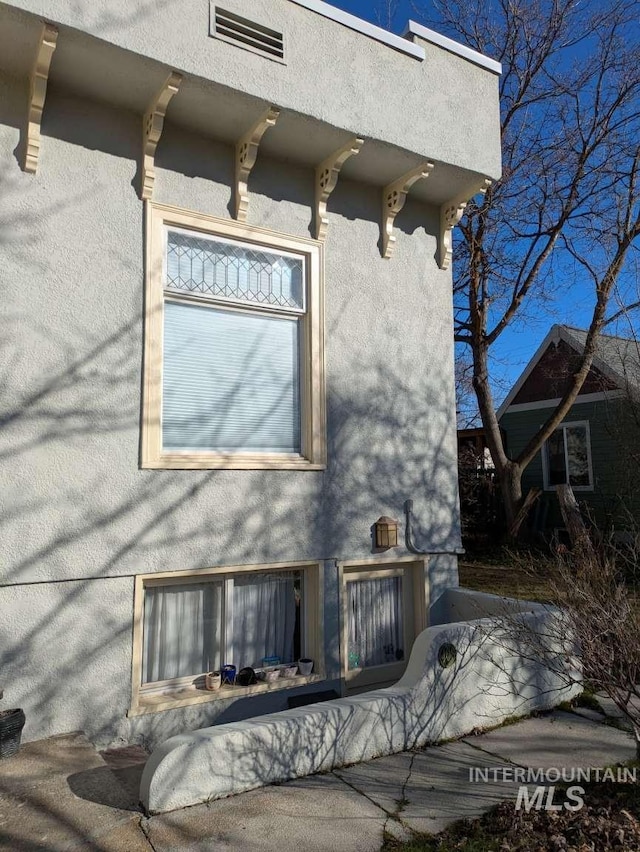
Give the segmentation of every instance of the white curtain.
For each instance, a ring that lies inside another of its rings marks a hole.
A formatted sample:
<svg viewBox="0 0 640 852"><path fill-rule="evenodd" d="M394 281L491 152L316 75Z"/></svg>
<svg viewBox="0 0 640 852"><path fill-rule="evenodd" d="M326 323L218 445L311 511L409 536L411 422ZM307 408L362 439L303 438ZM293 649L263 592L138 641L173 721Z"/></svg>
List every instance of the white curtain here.
<svg viewBox="0 0 640 852"><path fill-rule="evenodd" d="M372 579L348 581L348 665L350 669L361 668L395 662L404 658L403 618L402 613L402 577L385 577Z"/></svg>
<svg viewBox="0 0 640 852"><path fill-rule="evenodd" d="M280 572L269 574L236 577L233 581L232 607L233 611L233 633L230 644L230 660L239 668L247 666L256 667L261 666L264 657L278 656L282 663L292 662L294 654L294 636L296 621L296 572Z"/></svg>
<svg viewBox="0 0 640 852"><path fill-rule="evenodd" d="M204 584L150 586L145 591L142 683L149 683L173 678L200 674L220 667L221 630L222 620L222 583L213 582Z"/></svg>

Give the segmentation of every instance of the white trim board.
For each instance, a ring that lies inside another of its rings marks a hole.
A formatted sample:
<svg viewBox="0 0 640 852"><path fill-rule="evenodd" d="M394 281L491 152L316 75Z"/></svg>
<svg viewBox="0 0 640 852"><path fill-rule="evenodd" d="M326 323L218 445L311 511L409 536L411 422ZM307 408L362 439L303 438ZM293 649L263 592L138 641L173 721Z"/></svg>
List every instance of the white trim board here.
<svg viewBox="0 0 640 852"><path fill-rule="evenodd" d="M403 37L416 36L423 40L442 48L463 58L498 75L502 75L502 64L456 41L413 21L409 20L403 32Z"/></svg>
<svg viewBox="0 0 640 852"><path fill-rule="evenodd" d="M425 52L424 48L403 37L397 35L344 11L321 0L290 0L294 3L357 32L383 43L392 48L409 55L421 61L425 60Z"/></svg>
<svg viewBox="0 0 640 852"><path fill-rule="evenodd" d="M508 413L514 413L547 408L555 408L560 402L562 398L558 397L557 398L541 400L511 405L499 415L500 417ZM611 390L608 391L579 395L573 403L572 408L577 405L616 399L626 396L624 390Z"/></svg>
<svg viewBox="0 0 640 852"><path fill-rule="evenodd" d="M290 0L298 5L406 54L423 61L426 55L423 47L414 43L414 36L457 55L495 74L502 74L502 64L452 39L442 35L409 19L401 37L321 0Z"/></svg>

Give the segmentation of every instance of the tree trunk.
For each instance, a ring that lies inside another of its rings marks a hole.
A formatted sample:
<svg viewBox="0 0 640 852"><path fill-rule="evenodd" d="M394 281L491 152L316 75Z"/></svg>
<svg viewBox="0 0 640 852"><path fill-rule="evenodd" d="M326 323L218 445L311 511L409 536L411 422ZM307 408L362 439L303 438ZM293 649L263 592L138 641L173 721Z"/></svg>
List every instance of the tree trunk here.
<svg viewBox="0 0 640 852"><path fill-rule="evenodd" d="M507 533L509 539L517 539L521 528L531 508L542 492L540 488L535 487L530 489L521 505L513 522L508 528Z"/></svg>
<svg viewBox="0 0 640 852"><path fill-rule="evenodd" d="M512 540L516 538L520 525L515 530L515 523L522 504L522 468L507 458L505 465L496 465L496 470L499 480L505 515L508 538Z"/></svg>
<svg viewBox="0 0 640 852"><path fill-rule="evenodd" d="M486 441L494 463L500 487L506 519L507 531L512 528L522 504L522 477L523 467L507 457L503 444L502 437L489 381L488 362L488 345L484 335L479 334L472 345L473 367L473 382ZM485 319L477 313L476 322L481 325Z"/></svg>
<svg viewBox="0 0 640 852"><path fill-rule="evenodd" d="M578 552L586 556L593 556L593 548L590 537L581 515L580 510L572 489L570 485L565 484L556 486L557 494L564 523L568 531L571 542L572 548Z"/></svg>

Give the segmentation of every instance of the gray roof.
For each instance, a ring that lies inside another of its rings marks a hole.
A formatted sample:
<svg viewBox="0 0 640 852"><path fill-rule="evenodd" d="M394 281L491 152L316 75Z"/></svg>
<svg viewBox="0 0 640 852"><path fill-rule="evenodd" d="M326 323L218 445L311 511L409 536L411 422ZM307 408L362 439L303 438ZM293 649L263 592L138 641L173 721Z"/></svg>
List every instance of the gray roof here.
<svg viewBox="0 0 640 852"><path fill-rule="evenodd" d="M598 339L594 361L599 369L610 373L614 379L621 383L623 388L629 385L640 389L640 341L621 337L601 334ZM586 341L587 331L569 326L560 326L568 343L573 342L577 350L582 351Z"/></svg>

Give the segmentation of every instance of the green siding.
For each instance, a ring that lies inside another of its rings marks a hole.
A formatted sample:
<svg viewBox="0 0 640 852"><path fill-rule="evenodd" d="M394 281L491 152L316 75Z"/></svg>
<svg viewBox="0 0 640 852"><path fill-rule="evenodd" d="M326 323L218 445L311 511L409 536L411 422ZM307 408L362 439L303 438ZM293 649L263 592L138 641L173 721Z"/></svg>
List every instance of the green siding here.
<svg viewBox="0 0 640 852"><path fill-rule="evenodd" d="M575 497L603 528L612 524L617 528L628 528L631 524L628 514L640 522L640 489L638 485L640 470L640 409L625 399L576 403L563 422L588 421L590 430L592 468L594 485L593 491L575 491ZM508 456L513 458L522 450L537 428L543 424L553 408L538 408L533 410L505 413L499 422L506 434ZM523 475L522 485L524 494L532 487L543 487L542 454L538 453ZM546 527L563 526L556 495L553 490L544 492L540 502L546 505Z"/></svg>

